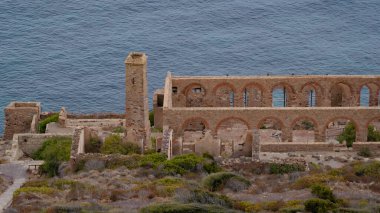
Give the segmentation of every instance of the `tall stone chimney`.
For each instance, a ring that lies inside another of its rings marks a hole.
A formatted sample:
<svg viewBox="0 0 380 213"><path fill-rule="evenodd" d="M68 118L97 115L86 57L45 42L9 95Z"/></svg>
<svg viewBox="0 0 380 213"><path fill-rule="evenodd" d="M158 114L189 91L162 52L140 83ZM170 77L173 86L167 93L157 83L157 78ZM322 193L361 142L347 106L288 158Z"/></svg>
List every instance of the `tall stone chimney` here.
<svg viewBox="0 0 380 213"><path fill-rule="evenodd" d="M127 141L138 144L143 148L147 146L147 142L149 141L150 137L150 125L149 118L148 97L147 74L147 56L143 53L135 52L131 52L125 60L126 70L126 137Z"/></svg>

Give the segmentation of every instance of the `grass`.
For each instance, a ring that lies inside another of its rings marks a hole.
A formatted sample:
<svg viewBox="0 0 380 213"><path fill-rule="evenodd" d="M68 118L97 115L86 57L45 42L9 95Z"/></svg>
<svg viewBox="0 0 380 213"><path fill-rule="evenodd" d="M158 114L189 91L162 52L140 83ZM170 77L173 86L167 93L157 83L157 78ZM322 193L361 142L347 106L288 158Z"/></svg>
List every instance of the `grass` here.
<svg viewBox="0 0 380 213"><path fill-rule="evenodd" d="M71 146L72 139L68 137L54 137L44 141L44 142L41 148L36 151L33 155L33 159L40 160L44 160L44 162L40 169L41 172L51 177L58 175L58 170L60 163L64 162L69 160L70 156Z"/></svg>
<svg viewBox="0 0 380 213"><path fill-rule="evenodd" d="M140 153L140 148L138 145L128 142L124 142L120 135L111 135L107 137L104 142L100 149L101 153L106 154L121 154L126 155L134 153Z"/></svg>
<svg viewBox="0 0 380 213"><path fill-rule="evenodd" d="M268 166L270 166L270 174L283 174L295 172L301 171L305 171L305 167L303 165L297 164L286 164L272 163Z"/></svg>
<svg viewBox="0 0 380 213"><path fill-rule="evenodd" d="M47 187L24 187L17 189L13 194L14 198L20 195L22 193L36 193L50 195L56 192L57 192L57 190L53 188Z"/></svg>
<svg viewBox="0 0 380 213"><path fill-rule="evenodd" d="M237 212L237 211L219 206L215 205L202 204L196 203L190 203L186 204L178 203L171 202L173 203L164 203L152 204L148 206L141 209L139 213L218 213L222 212L227 213L233 213Z"/></svg>
<svg viewBox="0 0 380 213"><path fill-rule="evenodd" d="M38 132L40 133L44 133L46 132L46 128L47 124L54 122L57 122L59 119L59 113L55 113L42 120L38 123Z"/></svg>

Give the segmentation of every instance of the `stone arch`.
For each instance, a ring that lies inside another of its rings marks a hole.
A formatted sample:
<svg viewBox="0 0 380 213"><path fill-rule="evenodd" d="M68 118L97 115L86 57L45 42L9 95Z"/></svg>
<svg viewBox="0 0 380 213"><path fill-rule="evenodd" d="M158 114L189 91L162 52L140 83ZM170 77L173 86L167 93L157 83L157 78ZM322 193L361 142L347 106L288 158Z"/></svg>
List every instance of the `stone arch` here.
<svg viewBox="0 0 380 213"><path fill-rule="evenodd" d="M257 83L252 82L247 84L246 84L241 91L243 99L242 101L244 107L262 107L263 105L263 97L264 91L263 86Z"/></svg>
<svg viewBox="0 0 380 213"><path fill-rule="evenodd" d="M313 142L318 141L320 140L319 135L319 131L318 122L312 118L310 117L305 116L297 118L292 122L291 127L291 137L293 142Z"/></svg>
<svg viewBox="0 0 380 213"><path fill-rule="evenodd" d="M204 99L206 95L206 91L207 92L205 88L202 84L198 83L192 83L185 87L185 88L183 91L184 96L185 94L186 100L186 107L199 107L206 106L204 102Z"/></svg>
<svg viewBox="0 0 380 213"><path fill-rule="evenodd" d="M329 92L330 96L331 104L332 107L341 107L352 106L353 104L354 95L353 92L354 91L351 85L344 82L339 82L337 83L336 83L331 87Z"/></svg>
<svg viewBox="0 0 380 213"><path fill-rule="evenodd" d="M217 124L216 129L216 133L217 137L221 140L221 152L223 157L242 156L240 155L248 156L252 154L252 138L248 134L249 127L248 122L241 118L235 117L229 117L222 120Z"/></svg>
<svg viewBox="0 0 380 213"><path fill-rule="evenodd" d="M299 106L304 107L310 106L310 92L311 90L315 91L315 98L314 103L315 101L315 106L319 106L323 105L321 103L324 96L324 92L321 86L316 82L309 82L302 85L302 86L299 92L300 96L301 96L299 102Z"/></svg>
<svg viewBox="0 0 380 213"><path fill-rule="evenodd" d="M257 127L259 129L260 135L260 141L267 142L277 142L286 141L288 136L284 134L283 133L285 127L282 121L279 119L275 117L269 116L271 117L266 117L260 120Z"/></svg>
<svg viewBox="0 0 380 213"><path fill-rule="evenodd" d="M221 83L215 86L213 90L213 93L215 97L215 107L229 107L234 106L234 101L236 89L234 86L226 82L222 83Z"/></svg>
<svg viewBox="0 0 380 213"><path fill-rule="evenodd" d="M368 82L363 84L358 87L357 95L358 99L357 104L359 106L361 105L362 91L363 87L367 87L369 91L368 90L369 95L368 100L368 105L371 106L378 106L379 100L379 94L380 87L377 83L373 82Z"/></svg>
<svg viewBox="0 0 380 213"><path fill-rule="evenodd" d="M209 125L207 121L203 118L199 117L193 117L184 121L182 125L182 129L183 143L186 144L192 144L202 139L204 136L206 130L209 129Z"/></svg>
<svg viewBox="0 0 380 213"><path fill-rule="evenodd" d="M325 141L328 142L335 142L337 141L336 138L344 129L346 125L350 122L354 123L356 135L356 139L357 141L359 131L359 127L360 128L358 124L353 118L349 117L341 116L337 116L339 117L334 117L328 120L328 121L324 126L323 133L324 131Z"/></svg>
<svg viewBox="0 0 380 213"><path fill-rule="evenodd" d="M271 92L272 106L276 106L279 105L283 106L288 107L294 106L294 103L296 99L296 93L294 87L289 84L284 82L280 82L271 87ZM281 97L278 98L282 100L275 100L274 94L275 92L281 90L282 90L285 98ZM286 104L281 104L284 103Z"/></svg>

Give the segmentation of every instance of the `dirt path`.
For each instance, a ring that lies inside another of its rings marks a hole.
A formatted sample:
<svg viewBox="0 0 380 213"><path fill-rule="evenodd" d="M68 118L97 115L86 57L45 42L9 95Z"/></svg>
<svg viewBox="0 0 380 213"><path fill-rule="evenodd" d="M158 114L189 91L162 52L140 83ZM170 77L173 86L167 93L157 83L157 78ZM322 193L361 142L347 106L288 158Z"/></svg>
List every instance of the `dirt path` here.
<svg viewBox="0 0 380 213"><path fill-rule="evenodd" d="M0 195L0 212L2 212L11 204L14 191L21 187L23 183L25 183L27 176L26 169L27 171L27 165L23 162L13 162L11 163L5 164L1 164L0 167L0 172L4 175L8 176L13 179L13 183L4 193Z"/></svg>

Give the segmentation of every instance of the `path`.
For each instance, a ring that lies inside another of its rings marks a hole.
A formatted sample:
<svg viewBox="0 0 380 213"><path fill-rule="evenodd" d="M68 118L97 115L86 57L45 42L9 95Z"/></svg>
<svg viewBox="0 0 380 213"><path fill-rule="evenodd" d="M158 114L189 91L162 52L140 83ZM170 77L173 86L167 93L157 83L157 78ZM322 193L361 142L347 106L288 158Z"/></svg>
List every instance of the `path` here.
<svg viewBox="0 0 380 213"><path fill-rule="evenodd" d="M1 173L12 178L13 179L13 183L4 193L0 195L0 212L4 212L4 209L8 208L12 201L13 194L17 189L21 187L23 183L25 183L27 176L26 169L27 171L27 166L28 165L23 162L16 162L18 161L10 163L4 164L0 164L0 173Z"/></svg>

